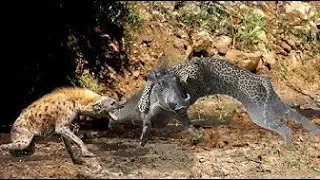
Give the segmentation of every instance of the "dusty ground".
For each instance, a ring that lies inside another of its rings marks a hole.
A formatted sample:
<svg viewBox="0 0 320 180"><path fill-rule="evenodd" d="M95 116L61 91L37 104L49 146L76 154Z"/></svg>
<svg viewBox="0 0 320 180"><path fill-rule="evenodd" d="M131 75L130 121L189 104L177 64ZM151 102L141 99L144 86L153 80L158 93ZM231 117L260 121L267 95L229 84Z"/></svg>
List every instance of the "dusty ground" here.
<svg viewBox="0 0 320 180"><path fill-rule="evenodd" d="M192 144L187 133L181 132L181 127L172 125L163 130L154 130L147 145L143 148L138 146L138 139L141 132L141 127L129 128L119 128L113 131L107 131L104 137L85 140L90 150L96 154L97 158L88 158L86 165L73 165L59 137L54 137L50 140L39 140L36 145L36 152L31 156L20 158L9 156L7 152L0 154L0 178L83 178L87 177L106 178L320 178L320 137L311 135L295 122L290 122L289 126L294 130L294 147L290 150L285 148L281 145L282 139L279 135L259 127L252 122L243 108L238 102L228 97L220 96L205 98L197 101L190 109L190 116L194 118L205 118L209 121L194 123L203 125L204 140L199 144ZM232 44L225 49L218 47L212 48L212 44L217 45L214 34L206 35L206 30L192 28L179 21L173 20L177 12L172 12L172 2L157 2L154 6L138 3L136 7L145 21L144 25L135 31L127 32L131 36L127 43L129 48L127 52L130 60L131 67L121 75L115 75L114 86L110 93L116 92L125 96L130 96L145 84L143 78L146 72L158 64L159 57L165 55L169 58L169 66L185 61L192 51L199 50L205 50L214 55L221 51L226 51L226 56L247 63L241 64L246 68L258 69L258 62L267 62L270 66L266 73L272 77L272 82L276 91L286 104L291 106L304 107L301 113L308 117L311 122L320 126L320 112L315 110L310 98L292 89L293 85L296 89L305 90L314 93L320 93L320 57L318 52L312 53L308 44L293 40L274 26L275 19L279 19L274 11L283 11L272 3L264 3L259 5L265 14L265 19L268 36L272 36L274 40L267 43L271 48L260 47L250 55L237 50ZM0 134L0 143L5 143L9 141L8 134ZM284 40L288 39L288 44L283 45ZM187 9L186 12L194 12Z"/></svg>
<svg viewBox="0 0 320 180"><path fill-rule="evenodd" d="M95 153L97 157L87 159L88 164L82 165L73 165L59 137L54 137L49 140L38 140L35 153L31 156L21 158L9 156L8 152L0 155L1 160L0 165L1 170L0 177L5 178L122 178L221 178L320 178L320 137L316 137L309 134L296 123L288 123L294 129L294 147L290 151L281 145L282 139L276 134L256 126L242 109L238 108L229 119L225 118L225 124L210 128L204 128L204 141L196 145L192 144L187 133L182 132L180 126L169 125L167 129L159 130L154 129L149 142L144 148L138 146L138 139L141 131L141 127L127 128L118 128L112 131L107 131L104 137L89 139L85 141L91 151ZM320 112L303 112L310 118L311 122L320 125ZM8 142L8 134L1 134L1 143Z"/></svg>

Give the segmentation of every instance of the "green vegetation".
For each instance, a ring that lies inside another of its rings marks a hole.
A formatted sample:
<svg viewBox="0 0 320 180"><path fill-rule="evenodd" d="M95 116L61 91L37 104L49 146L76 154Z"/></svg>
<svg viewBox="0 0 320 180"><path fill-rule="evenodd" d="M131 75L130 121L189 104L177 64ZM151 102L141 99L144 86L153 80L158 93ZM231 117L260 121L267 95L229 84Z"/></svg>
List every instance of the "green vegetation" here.
<svg viewBox="0 0 320 180"><path fill-rule="evenodd" d="M299 167L300 166L303 164L300 159L298 159L290 161L290 164L293 166Z"/></svg>
<svg viewBox="0 0 320 180"><path fill-rule="evenodd" d="M242 50L247 49L252 50L257 43L262 42L261 38L261 34L264 33L265 25L263 16L257 13L253 13L248 9L243 13L246 15L242 16L237 10L230 7L227 8L219 4L216 3L211 5L193 6L181 9L178 17L185 23L193 28L199 28L207 30L211 32L212 34L217 36L222 35L226 35L230 37L234 37L236 41L235 44L236 48Z"/></svg>
<svg viewBox="0 0 320 180"><path fill-rule="evenodd" d="M199 28L206 29L211 31L215 34L220 34L229 35L231 34L230 27L229 15L220 5L216 4L208 6L206 6L198 7L200 6L191 7L187 9L181 9L179 15L180 13L179 18L181 18L183 22L196 28L198 27ZM192 9L190 11L190 8L194 8Z"/></svg>
<svg viewBox="0 0 320 180"><path fill-rule="evenodd" d="M81 86L89 89L95 92L102 94L103 90L105 89L103 85L100 83L99 82L98 78L96 78L94 74L89 72L88 70L84 70L84 71L81 75L79 79L80 84Z"/></svg>
<svg viewBox="0 0 320 180"><path fill-rule="evenodd" d="M71 35L67 36L67 42L66 40L67 47L71 50L76 51L80 49L79 45L78 44L78 40L76 36L72 34L69 34Z"/></svg>
<svg viewBox="0 0 320 180"><path fill-rule="evenodd" d="M128 14L127 20L128 24L132 25L135 28L139 28L143 26L145 22L145 21L140 15L140 14L135 5L129 5L128 8L129 13Z"/></svg>
<svg viewBox="0 0 320 180"><path fill-rule="evenodd" d="M251 51L254 47L254 45L262 41L260 37L261 34L264 30L264 19L261 15L256 13L248 12L244 17L244 18L237 32L236 39L237 40L236 47L241 50L246 49L250 49Z"/></svg>

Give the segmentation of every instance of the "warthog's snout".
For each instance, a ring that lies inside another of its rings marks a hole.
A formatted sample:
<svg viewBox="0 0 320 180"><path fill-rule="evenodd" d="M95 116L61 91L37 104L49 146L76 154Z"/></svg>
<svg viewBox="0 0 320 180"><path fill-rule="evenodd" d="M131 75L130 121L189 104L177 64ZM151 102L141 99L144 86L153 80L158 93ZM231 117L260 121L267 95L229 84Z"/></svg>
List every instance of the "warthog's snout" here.
<svg viewBox="0 0 320 180"><path fill-rule="evenodd" d="M125 105L127 101L125 100L121 101L115 101L113 105L115 108L109 111L108 113L111 118L111 119L116 121L117 119L117 118L116 114L119 113L120 109L124 108Z"/></svg>
<svg viewBox="0 0 320 180"><path fill-rule="evenodd" d="M125 105L126 101L113 101L111 104L111 106L114 108L112 110L116 109L120 109L124 108L124 103Z"/></svg>
<svg viewBox="0 0 320 180"><path fill-rule="evenodd" d="M167 102L170 108L171 109L177 113L182 110L183 110L187 109L190 103L190 96L188 93L187 96L185 99L180 99L182 100L178 101L175 99L167 99Z"/></svg>

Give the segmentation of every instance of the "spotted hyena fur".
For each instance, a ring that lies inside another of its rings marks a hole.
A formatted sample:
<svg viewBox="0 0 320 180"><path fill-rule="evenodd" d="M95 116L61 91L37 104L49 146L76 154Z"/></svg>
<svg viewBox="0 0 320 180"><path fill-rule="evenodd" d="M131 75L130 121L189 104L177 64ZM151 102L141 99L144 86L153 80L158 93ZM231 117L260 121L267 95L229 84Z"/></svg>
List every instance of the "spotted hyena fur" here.
<svg viewBox="0 0 320 180"><path fill-rule="evenodd" d="M74 154L71 149L70 140L80 147L82 156L87 157L95 156L94 154L88 150L86 146L81 139L74 134L70 129L70 125L77 115L83 115L95 117L101 117L108 116L108 112L122 107L119 102L109 97L99 95L87 89L81 88L76 88L66 87L57 89L50 93L45 95L31 104L27 108L23 109L21 113L12 126L10 133L11 143L0 145L0 150L9 150L12 154L24 150L32 150L34 153L34 145L33 141L34 137L46 137L56 133L57 134L61 135L67 150L74 162L76 161Z"/></svg>

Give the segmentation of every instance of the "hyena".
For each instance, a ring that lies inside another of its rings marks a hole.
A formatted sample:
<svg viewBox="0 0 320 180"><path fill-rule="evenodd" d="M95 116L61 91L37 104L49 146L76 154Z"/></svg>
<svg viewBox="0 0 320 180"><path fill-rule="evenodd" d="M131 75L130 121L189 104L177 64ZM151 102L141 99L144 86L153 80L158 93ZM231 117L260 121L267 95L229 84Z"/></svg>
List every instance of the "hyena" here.
<svg viewBox="0 0 320 180"><path fill-rule="evenodd" d="M95 155L88 150L86 146L81 139L74 134L70 129L70 125L77 115L84 115L94 117L109 117L109 112L113 110L122 108L121 102L109 97L100 95L90 90L84 88L70 87L61 87L63 88L58 88L47 94L35 101L23 110L19 116L13 124L10 132L10 136L12 143L0 145L0 150L8 150L12 154L25 149L34 149L34 145L33 140L35 136L46 137L55 134L60 134L67 150L70 155L73 162L75 163L80 162L76 159L71 147L70 140L71 140L80 147L82 156L87 157L92 157Z"/></svg>

